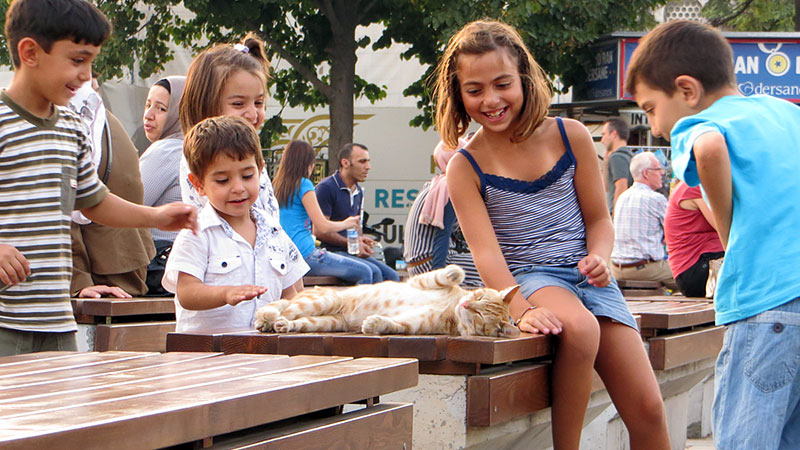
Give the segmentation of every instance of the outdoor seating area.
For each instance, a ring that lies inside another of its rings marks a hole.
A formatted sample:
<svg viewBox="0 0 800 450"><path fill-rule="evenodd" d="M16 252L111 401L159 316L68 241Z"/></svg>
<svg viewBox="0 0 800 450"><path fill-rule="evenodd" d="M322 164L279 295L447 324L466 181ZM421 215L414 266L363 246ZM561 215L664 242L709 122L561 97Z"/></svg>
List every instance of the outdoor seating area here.
<svg viewBox="0 0 800 450"><path fill-rule="evenodd" d="M270 355L203 353L104 352L100 353L46 352L0 358L0 422L0 447L10 449L49 448L159 448L186 444L193 448L244 448L252 445L270 449L297 449L335 441L354 449L383 449L410 448L412 432L412 405L407 403L379 403L379 396L417 385L417 363L414 359Z"/></svg>
<svg viewBox="0 0 800 450"><path fill-rule="evenodd" d="M295 333L285 334L263 333L253 330L222 329L190 333L170 333L167 339L167 351L307 355L416 358L419 362L420 383L417 387L391 395L392 401L415 402L415 447L428 449L445 448L453 442L460 448L504 448L499 436L515 424L532 420L548 421L550 401L549 388L549 364L555 349L550 336L525 334L513 339L477 337L431 336L375 336L347 333ZM723 329L713 325L714 315L713 304L706 299L696 299L677 296L652 296L629 300L629 306L639 322L644 340L665 397L686 396L689 390L710 378L714 359L721 346ZM668 414L674 426L670 427L673 442L685 442L687 426L692 424L688 404L684 401ZM549 428L541 436L540 445L531 448L546 448L550 445ZM595 381L593 398L603 396L604 389L599 378ZM605 399L597 402L595 410L608 408L607 393Z"/></svg>

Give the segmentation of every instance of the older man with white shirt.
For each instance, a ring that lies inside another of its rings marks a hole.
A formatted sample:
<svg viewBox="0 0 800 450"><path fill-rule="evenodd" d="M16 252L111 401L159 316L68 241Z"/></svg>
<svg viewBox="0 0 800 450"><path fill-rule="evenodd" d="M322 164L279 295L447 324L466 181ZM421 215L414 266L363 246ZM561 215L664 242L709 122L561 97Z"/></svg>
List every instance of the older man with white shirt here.
<svg viewBox="0 0 800 450"><path fill-rule="evenodd" d="M631 159L630 170L634 180L633 186L621 194L616 204L614 217L615 239L611 259L611 273L616 279L633 280L660 281L672 290L677 288L666 258L666 251L664 245L664 219L668 201L665 196L655 191L663 186L664 171L655 155L649 152L641 152Z"/></svg>

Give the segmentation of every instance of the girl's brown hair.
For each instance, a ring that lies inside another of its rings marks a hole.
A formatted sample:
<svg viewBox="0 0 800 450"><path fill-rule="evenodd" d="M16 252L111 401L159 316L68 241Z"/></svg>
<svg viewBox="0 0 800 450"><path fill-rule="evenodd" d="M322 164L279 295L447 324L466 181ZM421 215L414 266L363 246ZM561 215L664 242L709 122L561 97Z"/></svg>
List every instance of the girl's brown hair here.
<svg viewBox="0 0 800 450"><path fill-rule="evenodd" d="M223 86L230 76L240 70L246 71L262 79L266 90L269 73L269 66L264 49L263 42L254 33L248 33L240 44L222 44L205 50L195 57L191 63L188 71L186 83L180 104L180 123L184 134L203 119L220 115L221 109L221 95Z"/></svg>
<svg viewBox="0 0 800 450"><path fill-rule="evenodd" d="M288 143L284 149L277 172L272 181L276 198L280 206L285 207L289 206L295 193L299 187L302 179L308 177L308 169L315 160L316 155L311 145L303 141L295 140Z"/></svg>
<svg viewBox="0 0 800 450"><path fill-rule="evenodd" d="M501 22L490 20L479 20L467 24L450 39L437 69L437 75L434 87L434 95L436 99L436 123L444 144L457 149L459 137L465 134L471 120L463 105L458 77L458 57L463 54L478 55L501 49L507 50L510 56L517 60L517 68L521 79L524 100L517 127L512 134L512 142L521 142L530 136L546 117L552 95L552 88L547 76L530 53L519 34L513 27Z"/></svg>

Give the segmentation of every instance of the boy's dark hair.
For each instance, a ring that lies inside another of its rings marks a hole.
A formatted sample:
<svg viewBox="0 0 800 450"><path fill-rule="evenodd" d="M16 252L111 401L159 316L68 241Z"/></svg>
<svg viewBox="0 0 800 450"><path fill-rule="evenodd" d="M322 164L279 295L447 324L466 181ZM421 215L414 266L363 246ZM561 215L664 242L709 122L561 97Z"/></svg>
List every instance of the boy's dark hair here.
<svg viewBox="0 0 800 450"><path fill-rule="evenodd" d="M264 161L258 136L254 128L243 118L236 116L219 116L203 120L190 129L184 138L183 151L191 172L198 178L202 179L207 169L217 156L223 155L240 160L253 156L260 172L264 165Z"/></svg>
<svg viewBox="0 0 800 450"><path fill-rule="evenodd" d="M678 76L687 75L699 80L706 92L714 92L726 86L735 85L735 76L733 68L733 53L730 45L720 32L710 26L697 22L685 20L676 20L659 25L642 38L629 63L625 84L625 89L630 93L635 95L636 84L642 82L671 96L677 90L674 81Z"/></svg>
<svg viewBox="0 0 800 450"><path fill-rule="evenodd" d="M366 152L369 149L365 145L357 143L348 143L343 146L340 150L338 154L338 160L346 159L349 160L352 153L354 147L358 147L363 148Z"/></svg>
<svg viewBox="0 0 800 450"><path fill-rule="evenodd" d="M605 123L608 124L609 128L615 131L620 139L628 141L630 134L630 127L625 121L618 117L614 117L607 120Z"/></svg>
<svg viewBox="0 0 800 450"><path fill-rule="evenodd" d="M85 0L13 0L6 13L5 32L9 51L15 68L20 67L20 60L18 52L18 43L24 38L29 37L35 40L48 54L55 42L64 39L69 39L76 43L86 43L97 46L102 45L109 35L112 28L111 24L105 16L97 7Z"/></svg>

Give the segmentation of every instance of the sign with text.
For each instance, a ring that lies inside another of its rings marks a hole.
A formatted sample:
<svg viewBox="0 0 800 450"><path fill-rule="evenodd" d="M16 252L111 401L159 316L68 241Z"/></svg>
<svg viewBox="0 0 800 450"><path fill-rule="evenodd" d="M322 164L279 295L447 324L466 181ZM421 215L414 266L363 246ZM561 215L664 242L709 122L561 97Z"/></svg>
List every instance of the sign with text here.
<svg viewBox="0 0 800 450"><path fill-rule="evenodd" d="M743 95L765 94L795 102L800 104L800 38L740 38L728 38L733 50L734 58L734 71L739 89ZM588 71L586 82L574 88L574 100L579 101L634 99L625 90L624 82L625 74L633 52L638 45L639 38L619 38L615 41L598 44L596 48L594 63Z"/></svg>

